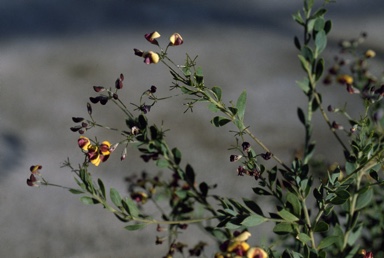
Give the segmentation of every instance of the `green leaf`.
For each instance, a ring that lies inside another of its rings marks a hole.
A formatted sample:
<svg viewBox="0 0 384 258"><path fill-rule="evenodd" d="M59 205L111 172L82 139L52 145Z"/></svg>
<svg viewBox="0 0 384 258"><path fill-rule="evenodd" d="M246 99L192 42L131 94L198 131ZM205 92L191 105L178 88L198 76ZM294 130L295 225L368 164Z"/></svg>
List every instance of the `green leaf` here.
<svg viewBox="0 0 384 258"><path fill-rule="evenodd" d="M201 85L203 82L203 76L204 78L203 74L202 69L201 67L197 67L195 73L196 82Z"/></svg>
<svg viewBox="0 0 384 258"><path fill-rule="evenodd" d="M324 249L325 248L329 246L330 246L338 241L338 236L328 236L321 240L321 241L317 247L318 250Z"/></svg>
<svg viewBox="0 0 384 258"><path fill-rule="evenodd" d="M360 238L363 227L361 226L358 227L358 228L351 231L348 237L348 240L347 241L350 246L353 246L357 240L358 239Z"/></svg>
<svg viewBox="0 0 384 258"><path fill-rule="evenodd" d="M287 202L290 204L293 211L293 214L299 217L300 217L301 213L301 205L299 200L297 196L297 195L294 194L290 192L288 192L287 197Z"/></svg>
<svg viewBox="0 0 384 258"><path fill-rule="evenodd" d="M356 204L355 210L359 210L365 207L370 204L371 201L373 197L373 188L369 187L368 187L361 189L363 190L361 194L360 191L357 199Z"/></svg>
<svg viewBox="0 0 384 258"><path fill-rule="evenodd" d="M102 196L104 199L106 198L105 189L103 182L99 177L98 182L99 188L101 192Z"/></svg>
<svg viewBox="0 0 384 258"><path fill-rule="evenodd" d="M262 210L257 203L251 200L244 198L243 197L243 201L246 206L247 207L254 212L259 215L263 216L263 214Z"/></svg>
<svg viewBox="0 0 384 258"><path fill-rule="evenodd" d="M175 163L178 165L180 164L182 154L181 153L177 148L173 148L172 151L172 155L173 153Z"/></svg>
<svg viewBox="0 0 384 258"><path fill-rule="evenodd" d="M221 101L222 95L222 91L220 87L214 86L212 89L212 90L214 93L216 97L217 102L218 101Z"/></svg>
<svg viewBox="0 0 384 258"><path fill-rule="evenodd" d="M93 204L97 204L99 203L96 199L86 196L82 196L80 199L83 204L89 205Z"/></svg>
<svg viewBox="0 0 384 258"><path fill-rule="evenodd" d="M310 66L313 63L314 59L314 54L312 50L312 49L307 46L303 46L302 50L301 51L301 56L305 58L304 59L309 63ZM308 70L311 71L311 69Z"/></svg>
<svg viewBox="0 0 384 258"><path fill-rule="evenodd" d="M246 227L251 227L256 226L263 223L268 220L266 218L257 214L252 214L244 219L240 224Z"/></svg>
<svg viewBox="0 0 384 258"><path fill-rule="evenodd" d="M321 53L322 53L325 48L327 44L327 38L326 34L324 30L322 30L316 34L315 41L316 50L315 53L316 53L315 56L317 56Z"/></svg>
<svg viewBox="0 0 384 258"><path fill-rule="evenodd" d="M285 209L281 209L283 210L278 211L278 215L286 221L289 222L294 222L299 220L299 218L298 218L294 215Z"/></svg>
<svg viewBox="0 0 384 258"><path fill-rule="evenodd" d="M189 67L187 66L186 66L182 68L182 70L184 74L186 77L190 77L192 73L191 72Z"/></svg>
<svg viewBox="0 0 384 258"><path fill-rule="evenodd" d="M159 159L157 160L156 161L156 166L160 168L167 168L169 164L169 162L167 160L163 159Z"/></svg>
<svg viewBox="0 0 384 258"><path fill-rule="evenodd" d="M306 124L306 120L305 115L303 111L300 107L298 107L297 112L300 122L305 126Z"/></svg>
<svg viewBox="0 0 384 258"><path fill-rule="evenodd" d="M301 50L301 45L299 40L297 36L295 36L294 39L294 43L295 47L299 50Z"/></svg>
<svg viewBox="0 0 384 258"><path fill-rule="evenodd" d="M74 178L74 179L76 182L81 188L82 189L85 191L87 191L86 186L85 184L81 182L75 177Z"/></svg>
<svg viewBox="0 0 384 258"><path fill-rule="evenodd" d="M209 103L208 105L208 109L213 112L215 113L219 111L219 108L213 103Z"/></svg>
<svg viewBox="0 0 384 258"><path fill-rule="evenodd" d="M298 55L298 57L301 63L302 67L306 72L308 74L312 73L311 72L311 65L309 61L303 56L302 55Z"/></svg>
<svg viewBox="0 0 384 258"><path fill-rule="evenodd" d="M347 200L350 196L349 192L345 190L339 190L335 192L336 194L339 198Z"/></svg>
<svg viewBox="0 0 384 258"><path fill-rule="evenodd" d="M313 229L314 232L327 232L329 230L329 226L326 222L322 221L320 221L316 223Z"/></svg>
<svg viewBox="0 0 384 258"><path fill-rule="evenodd" d="M304 79L300 81L296 81L296 83L301 89L305 94L309 94L308 93L310 90L310 86L308 78L302 78Z"/></svg>
<svg viewBox="0 0 384 258"><path fill-rule="evenodd" d="M124 228L128 230L130 231L133 231L142 229L147 225L145 224L132 224L134 225L129 225Z"/></svg>
<svg viewBox="0 0 384 258"><path fill-rule="evenodd" d="M247 94L246 91L243 91L240 95L236 103L236 107L238 111L237 114L237 116L241 122L242 121L244 120L245 109L246 107Z"/></svg>
<svg viewBox="0 0 384 258"><path fill-rule="evenodd" d="M324 28L325 33L327 34L331 31L332 27L332 22L331 20L327 20L325 23Z"/></svg>
<svg viewBox="0 0 384 258"><path fill-rule="evenodd" d="M299 233L297 236L297 239L303 243L304 244L305 244L311 241L311 239L307 234L303 233Z"/></svg>
<svg viewBox="0 0 384 258"><path fill-rule="evenodd" d="M231 120L224 117L218 116L214 117L211 121L211 123L217 127L219 127L223 126L228 123L232 121Z"/></svg>
<svg viewBox="0 0 384 258"><path fill-rule="evenodd" d="M116 207L120 208L123 205L121 204L122 200L121 197L119 193L116 189L112 188L110 190L110 198L112 202L113 202Z"/></svg>
<svg viewBox="0 0 384 258"><path fill-rule="evenodd" d="M128 214L134 218L137 218L139 215L139 210L136 204L131 198L127 197L122 201L122 203L124 208Z"/></svg>
<svg viewBox="0 0 384 258"><path fill-rule="evenodd" d="M186 180L190 185L194 185L195 181L195 173L191 165L187 164L186 169Z"/></svg>
<svg viewBox="0 0 384 258"><path fill-rule="evenodd" d="M73 188L69 189L69 191L73 194L83 194L84 192L84 191L76 189L71 189Z"/></svg>
<svg viewBox="0 0 384 258"><path fill-rule="evenodd" d="M324 28L325 22L323 18L321 17L320 17L315 20L314 29L313 27L314 31L318 32L323 30Z"/></svg>
<svg viewBox="0 0 384 258"><path fill-rule="evenodd" d="M205 197L207 196L209 188L207 184L208 183L203 182L199 184L199 188L202 195Z"/></svg>
<svg viewBox="0 0 384 258"><path fill-rule="evenodd" d="M305 24L305 23L301 15L300 11L299 10L296 14L292 15L293 19L299 24L304 26Z"/></svg>
<svg viewBox="0 0 384 258"><path fill-rule="evenodd" d="M317 18L324 15L327 11L326 9L322 8L318 10L312 15L312 18Z"/></svg>
<svg viewBox="0 0 384 258"><path fill-rule="evenodd" d="M324 69L324 59L322 58L317 62L316 66L315 75L316 73L315 79L316 81L319 80L323 73Z"/></svg>
<svg viewBox="0 0 384 258"><path fill-rule="evenodd" d="M237 113L238 111L236 108L232 107L228 107L228 108L231 112L234 117Z"/></svg>
<svg viewBox="0 0 384 258"><path fill-rule="evenodd" d="M274 232L278 234L286 234L294 232L294 229L291 223L278 223L278 225L277 223L273 229L273 233Z"/></svg>
<svg viewBox="0 0 384 258"><path fill-rule="evenodd" d="M258 187L256 187L254 188L251 189L257 194L260 195L271 195L271 193L267 191L262 188Z"/></svg>

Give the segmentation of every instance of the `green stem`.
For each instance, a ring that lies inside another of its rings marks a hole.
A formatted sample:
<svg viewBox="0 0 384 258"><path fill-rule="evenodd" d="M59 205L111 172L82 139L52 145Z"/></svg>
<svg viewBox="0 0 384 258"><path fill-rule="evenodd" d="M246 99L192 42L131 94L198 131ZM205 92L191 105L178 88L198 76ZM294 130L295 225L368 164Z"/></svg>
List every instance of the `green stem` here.
<svg viewBox="0 0 384 258"><path fill-rule="evenodd" d="M313 248L316 249L316 245L314 235L310 218L307 206L305 200L305 198L301 197L300 200L304 214L305 222L308 228L308 232L311 239L311 243Z"/></svg>

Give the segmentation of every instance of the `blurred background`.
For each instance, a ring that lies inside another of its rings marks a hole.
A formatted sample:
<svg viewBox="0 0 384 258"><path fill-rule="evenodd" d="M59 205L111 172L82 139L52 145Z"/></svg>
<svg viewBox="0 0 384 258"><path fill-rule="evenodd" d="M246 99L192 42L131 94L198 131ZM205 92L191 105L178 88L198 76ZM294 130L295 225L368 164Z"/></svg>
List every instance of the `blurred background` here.
<svg viewBox="0 0 384 258"><path fill-rule="evenodd" d="M92 89L93 85L113 86L120 73L125 75L124 87L118 96L127 103L137 102L140 94L152 85L158 86L158 96L174 95L169 89L171 78L163 65L144 65L142 59L133 55L133 48L158 50L144 39L143 34L157 30L162 36L159 41L165 47L172 32L178 32L184 37L184 45L170 49L170 57L182 65L187 51L192 57L198 55L198 63L204 70L206 86L222 86L225 101L235 100L242 90L248 90L247 122L259 138L277 155L286 162L303 143L303 129L296 116L297 107L305 105L305 98L294 82L303 78L292 37L303 34L290 16L301 8L302 1L258 0L182 1L78 0L54 1L42 0L2 0L0 4L0 207L0 257L162 257L167 251L166 245L155 246L155 225L138 232L127 232L115 217L98 206L85 206L73 195L62 189L50 187L31 188L26 185L30 165L43 164L43 176L50 182L75 187L73 176L69 170L59 166L68 156L75 166L83 156L77 146L78 135L68 130L73 124L71 116L87 116L86 105L89 97L97 95ZM164 127L172 129L167 138L171 146L177 146L183 153L183 162L192 164L200 181L218 185L215 193L236 198L244 197L253 198L252 189L258 183L236 176L236 164L229 163L229 147L234 143L229 127L217 129L208 123L213 116L203 104L196 107L193 113L184 114L183 97L174 97L155 106L148 115L152 122L164 122ZM377 56L373 65L378 67L377 71L382 73L383 45L384 2L380 0L340 0L328 6L329 11L326 17L334 21L326 56L328 63L337 52L337 43L342 39L357 38L362 31L369 34L364 46L376 50ZM122 193L126 192L125 177L145 170L149 173L156 173L160 170L142 162L132 147L125 161L120 162L120 148L106 162L93 170L95 178L101 177L108 188L113 186ZM341 147L330 145L333 138L321 119L317 119L315 135L318 140L317 158L337 161L342 159ZM111 105L94 107L94 115L98 122L115 127L124 128L124 116ZM343 106L344 102L359 103L359 99L345 93L344 87L320 87L325 105ZM187 231L181 239L192 246L200 240L213 243L208 236L193 234L198 231L192 226L191 232ZM86 136L118 142L119 136L99 129L87 132ZM268 228L261 228L252 240L251 244L262 244L267 240ZM208 245L206 253L208 258L217 247ZM358 113L358 106L350 105L352 112Z"/></svg>

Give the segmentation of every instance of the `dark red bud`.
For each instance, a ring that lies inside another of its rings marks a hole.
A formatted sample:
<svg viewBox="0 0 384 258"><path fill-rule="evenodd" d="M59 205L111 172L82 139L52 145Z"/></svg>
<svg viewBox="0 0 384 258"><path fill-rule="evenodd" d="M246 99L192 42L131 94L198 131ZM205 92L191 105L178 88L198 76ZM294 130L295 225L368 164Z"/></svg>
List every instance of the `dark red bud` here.
<svg viewBox="0 0 384 258"><path fill-rule="evenodd" d="M115 82L115 88L118 89L122 89L123 87L123 83L121 79L119 77Z"/></svg>
<svg viewBox="0 0 384 258"><path fill-rule="evenodd" d="M78 123L83 121L85 119L81 117L72 117L73 122Z"/></svg>
<svg viewBox="0 0 384 258"><path fill-rule="evenodd" d="M106 96L99 96L100 102L100 104L105 105L107 103L109 98Z"/></svg>
<svg viewBox="0 0 384 258"><path fill-rule="evenodd" d="M150 89L150 90L151 93L155 93L157 89L157 87L153 85L152 85Z"/></svg>
<svg viewBox="0 0 384 258"><path fill-rule="evenodd" d="M91 97L89 98L92 103L95 104L99 102L100 100L100 98L98 97Z"/></svg>
<svg viewBox="0 0 384 258"><path fill-rule="evenodd" d="M105 90L106 89L102 86L93 86L94 91L97 92L101 92Z"/></svg>
<svg viewBox="0 0 384 258"><path fill-rule="evenodd" d="M82 126L80 125L74 127L70 127L70 129L72 132L76 132L80 130L81 128L82 130Z"/></svg>
<svg viewBox="0 0 384 258"><path fill-rule="evenodd" d="M143 51L138 49L134 49L134 54L140 57L142 57L144 53Z"/></svg>

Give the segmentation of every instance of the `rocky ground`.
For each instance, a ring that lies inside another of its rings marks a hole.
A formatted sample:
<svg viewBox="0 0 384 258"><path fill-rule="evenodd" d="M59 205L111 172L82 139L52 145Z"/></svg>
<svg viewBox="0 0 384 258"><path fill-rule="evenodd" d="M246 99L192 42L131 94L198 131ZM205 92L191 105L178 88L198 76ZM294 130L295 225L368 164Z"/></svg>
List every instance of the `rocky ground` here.
<svg viewBox="0 0 384 258"><path fill-rule="evenodd" d="M72 116L85 116L88 97L94 95L92 85L112 86L119 73L125 74L125 85L119 97L128 103L133 102L151 85L156 85L160 96L169 96L170 77L162 65L144 65L141 59L133 55L133 48L153 48L143 39L144 34L156 30L161 33L163 42L167 42L168 35L176 31L184 36L185 44L172 50L171 56L182 64L186 51L192 56L198 55L198 62L206 75L206 84L222 86L226 101L235 100L242 90L248 90L247 122L261 139L286 161L302 143L302 129L296 117L296 108L306 102L295 82L303 77L292 41L294 35L300 34L300 30L292 20L291 14L300 8L300 1L236 1L222 0L219 4L206 1L157 1L101 0L33 1L16 0L0 2L0 146L0 187L1 191L0 200L0 257L161 257L166 251L165 245L155 246L155 228L151 227L139 232L127 232L121 223L99 206L90 207L81 204L77 197L64 190L44 187L38 189L28 188L25 182L32 164L42 164L45 177L52 182L74 187L73 176L59 165L68 157L75 163L83 158L76 142L78 135L69 131ZM195 108L193 113L183 114L183 99L173 98L159 104L148 116L155 121L162 121L171 132L168 138L171 146L178 146L184 154L184 161L192 164L199 175L197 179L219 184L217 191L227 196L252 198L252 192L255 182L235 176L235 165L228 162L230 153L227 149L233 143L227 128L216 129L208 123L212 116L203 106ZM365 46L377 50L376 66L381 67L384 55L382 30L384 3L379 0L348 0L329 5L329 17L335 21L326 56L329 61L336 52L339 39L356 37L365 30L369 36ZM95 177L102 177L106 185L125 191L124 177L142 171L143 166L134 150L130 149L126 160L121 164L119 155L112 155L109 161L94 170ZM320 140L318 156L336 160L341 158L340 148L327 148L332 138L322 121L318 120L319 129L315 133ZM346 96L341 88L326 88L321 86L326 104L343 105L346 100L352 103L359 101L352 96ZM123 116L117 110L97 107L95 113L100 122L119 127L124 126ZM201 238L192 233L198 229L192 228L192 232L184 235L183 239L193 245ZM89 136L118 140L101 130L90 132ZM254 243L262 244L269 232L266 227L263 233L253 239ZM144 165L148 172L158 173L158 169ZM215 248L209 247L207 257Z"/></svg>

